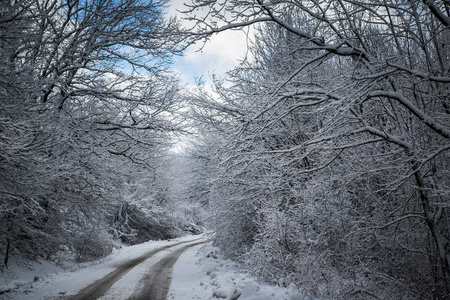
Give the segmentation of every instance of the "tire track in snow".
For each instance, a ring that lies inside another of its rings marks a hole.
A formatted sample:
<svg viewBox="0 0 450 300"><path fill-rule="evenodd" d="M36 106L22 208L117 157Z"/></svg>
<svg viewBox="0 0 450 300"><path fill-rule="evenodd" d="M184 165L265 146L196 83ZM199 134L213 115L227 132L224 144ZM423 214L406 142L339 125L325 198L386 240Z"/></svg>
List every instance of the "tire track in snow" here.
<svg viewBox="0 0 450 300"><path fill-rule="evenodd" d="M145 282L144 283L144 287L139 291L132 295L128 300L162 300L166 299L169 289L171 281L171 276L173 267L176 262L181 254L186 250L191 247L204 243L204 241L191 244L187 245L181 248L170 253L154 265L141 281Z"/></svg>
<svg viewBox="0 0 450 300"><path fill-rule="evenodd" d="M192 243L192 240L187 242L180 242L175 244L169 245L153 250L142 255L130 261L123 264L118 267L113 271L102 278L96 281L82 289L79 293L73 296L64 297L64 299L71 300L79 300L96 299L104 295L111 287L116 282L136 266L143 262L157 253L162 251L179 245L188 243ZM191 245L188 245L180 249L184 249Z"/></svg>

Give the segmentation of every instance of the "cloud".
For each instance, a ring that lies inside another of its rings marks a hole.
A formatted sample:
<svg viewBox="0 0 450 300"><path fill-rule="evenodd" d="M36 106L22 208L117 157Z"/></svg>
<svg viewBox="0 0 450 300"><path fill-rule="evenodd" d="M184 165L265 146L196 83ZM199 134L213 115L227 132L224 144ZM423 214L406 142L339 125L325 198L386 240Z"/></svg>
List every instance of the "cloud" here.
<svg viewBox="0 0 450 300"><path fill-rule="evenodd" d="M194 84L195 78L202 77L207 80L211 74L215 74L221 76L227 71L238 65L240 59L245 58L247 47L247 39L246 34L242 31L231 30L214 35L204 44L201 42L191 46L185 51L184 56L175 58L173 68L178 70L187 83ZM181 11L185 10L184 5L185 0L173 0L168 11L169 16L183 16L176 10ZM184 20L184 25L188 26L188 21Z"/></svg>

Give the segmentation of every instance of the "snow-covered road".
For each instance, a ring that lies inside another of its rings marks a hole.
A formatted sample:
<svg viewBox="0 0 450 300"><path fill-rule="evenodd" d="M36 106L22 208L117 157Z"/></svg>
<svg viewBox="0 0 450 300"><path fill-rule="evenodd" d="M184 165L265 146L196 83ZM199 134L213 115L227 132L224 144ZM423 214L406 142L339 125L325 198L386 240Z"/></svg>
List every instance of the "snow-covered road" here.
<svg viewBox="0 0 450 300"><path fill-rule="evenodd" d="M33 270L25 269L18 273L19 277L14 280L0 277L0 288L11 287L11 291L0 295L0 299L29 300L72 299L84 299L119 300L132 299L183 300L198 299L196 300L220 299L258 300L285 299L305 299L298 292L295 287L283 288L259 284L255 278L244 272L240 271L236 264L218 257L217 250L208 243L204 247L207 236L191 236L169 241L151 241L141 244L117 249L108 257L98 261L73 266L67 270L58 269L43 262L34 266Z"/></svg>
<svg viewBox="0 0 450 300"><path fill-rule="evenodd" d="M180 242L178 243L158 248L146 253L119 266L115 270L104 277L94 282L80 291L77 295L68 297L68 300L74 300L97 299L101 298L112 286L131 270L148 259L161 252L167 250L171 251L151 268L148 273L144 275L140 281L144 283L142 287L138 285L137 289L129 299L144 300L152 300L165 299L170 283L170 276L173 266L180 255L184 251L188 248L204 242L192 244L192 242ZM184 246L179 248L180 244Z"/></svg>
<svg viewBox="0 0 450 300"><path fill-rule="evenodd" d="M8 282L0 282L1 285L9 284L12 288L11 292L0 295L0 299L34 300L39 299L67 299L71 300L102 299L129 299L132 295L134 299L154 299L137 297L139 291L145 287L153 267L168 257L172 257L174 252L177 258L188 247L198 245L199 241L205 242L206 237L192 236L170 241L152 241L138 245L122 248L114 251L112 255L100 261L84 264L72 271L44 274L47 267L43 262L43 269L38 265L34 266L34 270L24 269L22 273L30 272L36 274L19 274L19 279ZM166 271L167 276L171 276L171 269L176 259L166 266L170 270ZM166 294L170 283L170 278L164 288ZM27 282L26 277L33 278L33 282Z"/></svg>
<svg viewBox="0 0 450 300"><path fill-rule="evenodd" d="M148 274L141 279L142 287L138 287L137 291L128 300L162 300L166 298L171 282L172 272L173 267L182 253L193 246L199 245L205 243L203 241L192 244L192 242L187 244L183 243L183 247L173 251L158 262L149 270Z"/></svg>

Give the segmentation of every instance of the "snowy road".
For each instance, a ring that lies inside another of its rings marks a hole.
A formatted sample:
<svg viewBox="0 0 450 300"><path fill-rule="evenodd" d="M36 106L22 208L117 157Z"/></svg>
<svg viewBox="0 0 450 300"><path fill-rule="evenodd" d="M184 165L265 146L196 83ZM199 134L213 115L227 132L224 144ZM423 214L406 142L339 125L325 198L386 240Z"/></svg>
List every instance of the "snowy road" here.
<svg viewBox="0 0 450 300"><path fill-rule="evenodd" d="M132 269L161 251L178 247L176 246L185 245L184 247L175 250L167 255L153 266L147 274L141 279L141 283L144 283L144 287L133 294L129 299L144 300L165 300L170 284L170 277L173 266L181 254L188 248L203 243L201 242L192 243L192 242L182 242L162 247L151 251L119 266L112 272L84 288L76 295L62 298L60 299L76 300L97 299L101 297L119 280Z"/></svg>
<svg viewBox="0 0 450 300"><path fill-rule="evenodd" d="M126 247L115 250L113 254L99 261L75 265L73 270L63 270L46 262L38 263L31 269L17 269L18 279L6 282L5 290L11 289L11 291L0 295L0 299L29 300L43 299L48 300L62 299L67 300L93 299L110 300L139 299L165 299L164 297L154 296L154 292L150 292L150 296L144 296L143 290L153 290L151 280L159 281L155 286L159 294L166 295L171 281L172 268L180 255L187 249L192 247L198 250L199 244L203 243L208 239L204 236L192 236L170 241L151 241L138 245ZM0 278L0 286L2 285L6 278Z"/></svg>
<svg viewBox="0 0 450 300"><path fill-rule="evenodd" d="M208 240L208 235L201 236L190 236L168 241L149 241L142 244L115 249L111 255L97 261L80 264L74 264L73 268L67 267L63 269L47 262L36 262L32 269L16 267L17 279L7 281L3 288L0 276L0 289L11 291L0 294L0 300L66 300L81 299L116 300L135 299L205 300L222 299L257 300L290 299L305 299L301 295L297 297L298 291L294 286L284 288L260 284L256 279L246 272L240 271L237 264L231 261L220 258L218 250L210 243L202 244Z"/></svg>
<svg viewBox="0 0 450 300"><path fill-rule="evenodd" d="M154 255L164 250L184 244L188 244L187 245L170 253L155 265L143 279L145 283L144 288L133 295L130 299L149 300L154 300L165 299L170 282L170 276L172 268L179 256L188 248L201 243L199 242L192 244L192 242L181 242L179 243L165 246L151 251L119 266L117 269L100 279L94 282L81 290L77 295L66 297L63 299L74 300L96 299L101 297L119 280L132 269Z"/></svg>
<svg viewBox="0 0 450 300"><path fill-rule="evenodd" d="M162 300L166 299L168 291L170 286L171 280L172 269L174 265L177 261L180 255L189 248L201 244L205 242L198 242L193 244L191 243L183 247L172 252L165 257L153 266L148 274L142 279L145 284L143 288L128 299L133 300Z"/></svg>

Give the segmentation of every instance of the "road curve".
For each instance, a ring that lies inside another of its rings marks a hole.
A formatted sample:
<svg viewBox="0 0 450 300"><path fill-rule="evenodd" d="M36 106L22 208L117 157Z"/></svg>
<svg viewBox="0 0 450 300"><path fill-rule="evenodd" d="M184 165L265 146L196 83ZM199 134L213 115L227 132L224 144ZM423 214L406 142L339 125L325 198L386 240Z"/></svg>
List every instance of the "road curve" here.
<svg viewBox="0 0 450 300"><path fill-rule="evenodd" d="M144 254L139 257L132 260L121 265L115 270L84 288L77 294L73 296L69 296L64 298L70 300L79 300L96 299L102 296L109 290L111 286L136 266L157 253L166 249L174 247L178 245L187 243L191 243L192 241L187 242L181 242L174 244L165 246L151 251ZM175 251L176 252L191 246L193 244L189 244L189 245ZM181 255L182 250L179 255Z"/></svg>
<svg viewBox="0 0 450 300"><path fill-rule="evenodd" d="M128 300L165 300L167 296L171 281L172 268L178 259L181 254L188 248L204 243L205 242L198 242L196 243L187 245L183 247L172 252L162 259L152 267L146 276L142 279L145 285L142 289L131 296Z"/></svg>

